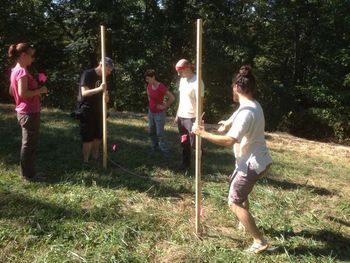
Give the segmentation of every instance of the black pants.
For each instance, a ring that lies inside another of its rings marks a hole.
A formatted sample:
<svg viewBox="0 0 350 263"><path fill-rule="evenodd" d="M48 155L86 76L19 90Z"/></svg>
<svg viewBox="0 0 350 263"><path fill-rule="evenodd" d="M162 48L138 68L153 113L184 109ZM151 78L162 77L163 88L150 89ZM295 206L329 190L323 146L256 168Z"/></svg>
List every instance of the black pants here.
<svg viewBox="0 0 350 263"><path fill-rule="evenodd" d="M17 118L20 125L22 129L22 142L20 156L21 173L23 177L31 178L35 176L36 172L36 155L39 136L40 120L40 113L36 113L24 114L17 113Z"/></svg>
<svg viewBox="0 0 350 263"><path fill-rule="evenodd" d="M187 167L190 166L191 160L192 150L195 149L195 136L192 132L191 134L192 127L195 121L195 118L183 118L179 117L178 120L178 128L181 138L181 144L183 149L182 158L182 164Z"/></svg>

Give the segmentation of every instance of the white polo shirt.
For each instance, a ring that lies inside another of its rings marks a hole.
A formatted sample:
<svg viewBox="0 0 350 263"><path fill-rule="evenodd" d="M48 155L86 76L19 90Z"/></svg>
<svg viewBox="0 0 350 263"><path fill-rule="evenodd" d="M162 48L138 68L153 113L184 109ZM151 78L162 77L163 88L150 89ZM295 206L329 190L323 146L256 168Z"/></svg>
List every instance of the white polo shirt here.
<svg viewBox="0 0 350 263"><path fill-rule="evenodd" d="M243 101L233 115L233 120L231 128L226 135L238 140L238 143L234 144L233 148L236 160L236 166L235 171L244 175L246 175L248 170L248 165L259 174L265 170L268 165L272 163L272 159L267 148L264 134L265 122L263 111L261 106L256 100L250 100L246 101Z"/></svg>
<svg viewBox="0 0 350 263"><path fill-rule="evenodd" d="M195 73L192 78L188 79L186 78L182 78L180 79L179 88L179 105L177 115L178 117L187 118L195 118L196 116L196 109L195 109L197 82L197 76ZM202 80L202 96L204 96L204 85Z"/></svg>

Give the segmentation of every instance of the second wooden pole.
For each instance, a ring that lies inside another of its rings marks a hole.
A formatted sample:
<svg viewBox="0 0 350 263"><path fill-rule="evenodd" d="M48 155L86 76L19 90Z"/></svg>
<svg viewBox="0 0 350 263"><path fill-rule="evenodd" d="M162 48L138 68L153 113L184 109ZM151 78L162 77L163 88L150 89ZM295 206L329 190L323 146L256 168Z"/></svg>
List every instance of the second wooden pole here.
<svg viewBox="0 0 350 263"><path fill-rule="evenodd" d="M106 93L107 87L103 94L102 98L103 116L103 168L107 169L107 112L106 97ZM105 56L106 58L105 51L105 27L101 25L101 53L102 73L102 83L103 83L107 86L106 77L106 73Z"/></svg>
<svg viewBox="0 0 350 263"><path fill-rule="evenodd" d="M196 106L196 123L201 126L202 118L202 89L203 91L202 82L202 19L197 19L197 49L196 66L197 82L196 97L197 101ZM196 135L196 161L195 165L196 165L195 169L196 185L196 221L195 226L196 234L199 235L201 234L201 230L200 226L201 222L201 154L202 156L201 149L201 137Z"/></svg>

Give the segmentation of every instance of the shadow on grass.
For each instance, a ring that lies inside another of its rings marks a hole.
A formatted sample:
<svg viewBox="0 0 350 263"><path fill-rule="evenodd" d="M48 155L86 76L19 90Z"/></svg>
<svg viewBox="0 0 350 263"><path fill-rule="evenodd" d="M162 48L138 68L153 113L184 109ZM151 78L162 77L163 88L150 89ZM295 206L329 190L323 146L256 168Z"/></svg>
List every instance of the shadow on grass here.
<svg viewBox="0 0 350 263"><path fill-rule="evenodd" d="M284 180L282 181L270 178L271 177L264 177L263 179L258 181L258 184L269 185L274 186L272 187L279 188L285 190L305 189L309 191L318 195L324 196L328 196L336 194L324 188L313 186L312 186L305 184L300 184Z"/></svg>
<svg viewBox="0 0 350 263"><path fill-rule="evenodd" d="M183 199L182 194L192 194L192 190L188 187L182 184L175 184L166 180L157 180L157 178L147 177L136 177L128 174L124 174L111 181L113 182L120 187L120 186L124 186L133 191L143 192L152 197L172 197L178 199ZM109 185L112 182L108 182Z"/></svg>
<svg viewBox="0 0 350 263"><path fill-rule="evenodd" d="M39 171L43 169L52 168L47 171L54 172L63 172L61 168L66 169L69 165L75 170L76 159L74 159L76 153L80 151L79 132L76 124L72 121L68 115L62 112L41 112L41 123L37 159ZM15 112L10 111L10 108L1 105L0 109L1 111L0 125L1 137L7 140L2 139L0 145L1 161L5 166L18 165L21 145L21 129L17 121Z"/></svg>
<svg viewBox="0 0 350 263"><path fill-rule="evenodd" d="M350 222L345 221L341 219L333 217L334 216L329 216L326 218L333 222L335 222L344 226L349 227L350 227Z"/></svg>
<svg viewBox="0 0 350 263"><path fill-rule="evenodd" d="M11 165L12 164L19 164L19 157L20 153L19 152L20 148L21 140L20 128L18 124L15 111L8 105L0 105L0 147L0 159L3 163Z"/></svg>
<svg viewBox="0 0 350 263"><path fill-rule="evenodd" d="M63 206L53 205L49 203L42 200L30 198L20 193L14 193L6 191L0 193L0 205L1 209L0 218L9 218L7 219L15 218L19 219L23 217L24 218L28 218L28 214L32 217L38 216L38 214L43 213L47 214L43 218L55 220L55 219L66 218L75 218L79 213L76 209L68 209Z"/></svg>
<svg viewBox="0 0 350 263"><path fill-rule="evenodd" d="M182 161L182 147L181 149L179 134L175 131L166 130L166 136L171 150L169 156L165 157L160 152L153 153L151 150L151 143L148 134L145 132L143 127L131 127L130 124L112 124L110 140L112 142L120 143L120 151L111 154L117 162L122 164L131 169L137 166L143 166L147 168L146 170L152 169L155 167L167 169L177 173ZM233 159L232 154L216 150L220 147L207 142L203 142L203 146L205 153L203 157L203 168L206 174L218 173L218 169L212 168L212 164L219 165L223 163L228 166L233 163ZM195 151L193 151L192 159L194 164ZM227 169L223 168L221 171Z"/></svg>
<svg viewBox="0 0 350 263"><path fill-rule="evenodd" d="M181 161L181 147L179 141L179 136L176 131L168 129L166 132L171 149L170 156L164 156L160 153L152 153L149 137L140 123L133 125L132 120L125 118L125 124L109 122L108 127L108 138L109 144L118 143L120 149L116 152L112 152L111 147L108 147L108 156L128 169L146 177L142 179L123 174L116 178L106 176L111 170L102 170L102 163L93 168L94 179L101 187L119 187L124 186L134 190L144 192L151 188L148 192L154 196L178 196L178 193L187 193L191 191L181 183L170 182L172 186L166 182L160 182L153 179L158 176L162 177L162 173L166 173L166 177L173 178L182 175L178 171ZM62 111L46 110L41 113L40 138L37 157L38 172L43 176L47 177L48 181L43 185L67 182L81 184L81 178L80 174L85 172L82 163L81 142L78 122L72 119L69 114ZM0 105L1 115L0 122L1 136L8 139L0 142L1 162L8 167L18 164L21 139L21 132L15 114L10 106ZM205 147L205 174L216 174L219 170L211 167L216 162L231 164L232 160L232 155L216 151L216 146L208 143Z"/></svg>
<svg viewBox="0 0 350 263"><path fill-rule="evenodd" d="M131 226L142 229L154 229L161 224L160 217L150 216L146 213L135 212L133 209L123 210L119 208L123 205L120 200L116 200L109 202L108 207L94 206L87 208L74 204L74 207L67 208L68 205L61 202L58 204L52 204L51 202L40 199L31 198L23 194L6 191L0 191L0 219L12 220L9 227L11 229L13 223L22 225L26 228L31 228L30 234L45 237L49 234L53 240L59 240L59 242L64 242L67 240L77 240L81 235L83 241L85 235L83 229L96 222L104 224L113 224L119 219L124 220L126 227ZM129 231L128 238L130 239L130 243L137 242L137 235L133 234L134 231ZM8 227L2 224L2 231ZM6 239L4 230L2 238ZM81 225L81 223L87 223L88 225ZM74 228L75 227L78 223L80 227ZM126 228L123 234L127 232ZM144 223L140 224L141 220Z"/></svg>
<svg viewBox="0 0 350 263"><path fill-rule="evenodd" d="M264 232L272 236L283 236L287 242L289 238L296 237L300 237L311 240L318 241L323 243L323 245L316 247L312 247L305 245L300 246L291 248L285 247L289 254L296 256L310 255L310 254L316 257L320 257L329 256L335 259L346 261L350 261L350 238L342 235L336 232L328 230L320 230L312 232L313 231L303 230L299 232L294 232L280 231L272 229L265 229ZM281 253L285 252L283 248L279 246L279 248L273 251L273 253Z"/></svg>

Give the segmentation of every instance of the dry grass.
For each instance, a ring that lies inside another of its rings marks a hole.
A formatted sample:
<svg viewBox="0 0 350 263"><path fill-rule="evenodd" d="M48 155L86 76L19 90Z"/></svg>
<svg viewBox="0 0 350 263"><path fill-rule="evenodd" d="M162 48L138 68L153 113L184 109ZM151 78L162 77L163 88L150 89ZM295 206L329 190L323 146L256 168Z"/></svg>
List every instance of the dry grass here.
<svg viewBox="0 0 350 263"><path fill-rule="evenodd" d="M312 174L317 176L308 177L302 176L293 176L293 181L317 187L323 187L343 195L350 197L350 185L346 180L349 174L345 173L350 170L350 147L331 143L326 143L307 140L283 133L269 133L267 136L267 140L268 146L272 152L279 152L288 154L292 154L295 158L290 160L295 167L302 166L309 166ZM335 176L338 172L336 169L343 171L339 177Z"/></svg>
<svg viewBox="0 0 350 263"><path fill-rule="evenodd" d="M284 133L267 133L268 145L271 150L278 150L282 149L286 151L290 151L294 153L300 154L300 158L304 158L304 157L323 160L324 161L330 162L336 165L343 166L350 168L350 147L336 144L332 143L326 143L308 140L300 138Z"/></svg>
<svg viewBox="0 0 350 263"><path fill-rule="evenodd" d="M243 251L251 242L251 237L237 230L237 220L227 206L227 188L226 175L233 170L231 149L205 143L206 150L204 172L202 176L202 234L200 239L194 234L195 216L194 177L192 172L186 175L179 173L174 168L181 155L178 143L176 127L171 123L167 123L167 132L173 151L171 159L149 153L149 142L144 129L147 122L144 115L125 113L114 116L109 120L109 140L120 144L120 150L110 155L111 159L124 167L113 166L106 172L96 165L84 171L79 164L80 152L76 126L63 112L47 110L43 111L43 118L41 150L45 154L39 155L40 165L52 178L47 184L24 184L18 179L17 153L13 151L19 144L18 126L9 106L0 105L0 129L10 140L0 140L0 173L0 262L182 262L350 262L350 252L346 250L350 241L350 191L349 186L350 176L349 147L305 140L281 133L267 133L267 142L273 156L274 164L266 178L257 184L251 195L251 208L259 227L277 250L260 256L248 255ZM216 125L207 125L209 130L215 130Z"/></svg>

